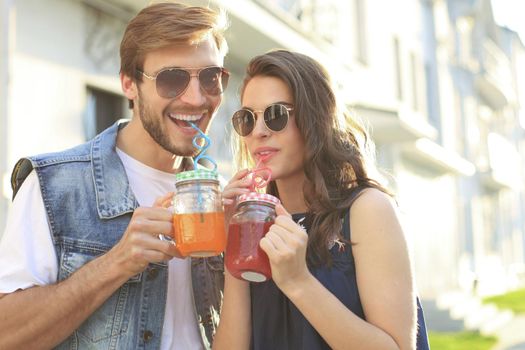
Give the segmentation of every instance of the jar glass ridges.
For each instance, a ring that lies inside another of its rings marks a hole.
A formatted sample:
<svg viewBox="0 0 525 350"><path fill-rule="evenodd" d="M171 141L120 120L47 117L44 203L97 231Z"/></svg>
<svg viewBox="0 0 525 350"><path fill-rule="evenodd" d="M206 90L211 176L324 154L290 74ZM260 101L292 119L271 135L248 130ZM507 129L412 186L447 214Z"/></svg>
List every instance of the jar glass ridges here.
<svg viewBox="0 0 525 350"><path fill-rule="evenodd" d="M203 257L218 255L224 251L226 240L223 206L217 172L203 169L199 169L176 174L176 180L175 184L176 190L173 200L173 207L174 213L173 217L174 237L177 249L182 256Z"/></svg>
<svg viewBox="0 0 525 350"><path fill-rule="evenodd" d="M269 261L267 255L259 246L260 239L264 237L275 220L275 205L280 203L279 199L273 196L266 194L261 194L253 192L239 196L236 212L232 217L229 224L228 233L228 239L225 257L225 262L229 272L236 278L254 282L262 282L271 278L271 271Z"/></svg>

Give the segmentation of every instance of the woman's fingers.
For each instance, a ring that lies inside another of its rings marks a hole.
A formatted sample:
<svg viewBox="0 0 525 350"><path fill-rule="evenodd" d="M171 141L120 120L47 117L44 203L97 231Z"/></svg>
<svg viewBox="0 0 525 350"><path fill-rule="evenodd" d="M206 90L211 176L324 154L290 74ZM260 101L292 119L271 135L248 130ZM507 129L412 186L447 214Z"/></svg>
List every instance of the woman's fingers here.
<svg viewBox="0 0 525 350"><path fill-rule="evenodd" d="M252 182L244 176L248 173L248 170L242 170L234 175L222 192L223 204L225 206L234 204L237 197L242 194L250 192L249 188Z"/></svg>
<svg viewBox="0 0 525 350"><path fill-rule="evenodd" d="M225 198L229 199L233 199L238 196L242 194L247 193L249 192L249 188L245 185L241 183L242 184L235 184L230 187L226 186L222 193L222 197Z"/></svg>
<svg viewBox="0 0 525 350"><path fill-rule="evenodd" d="M288 244L283 237L286 237L286 232L278 233L275 231L282 230L281 228L275 228L269 230L265 236L261 239L261 243L266 241L267 243L260 244L262 249L263 244L269 246L267 248L273 251L288 251Z"/></svg>
<svg viewBox="0 0 525 350"><path fill-rule="evenodd" d="M282 204L277 204L275 207L276 214L277 216L281 216L282 215L287 217L290 218L292 217L290 213L286 210Z"/></svg>
<svg viewBox="0 0 525 350"><path fill-rule="evenodd" d="M242 179L249 173L249 169L242 169L235 174L230 181L238 180Z"/></svg>

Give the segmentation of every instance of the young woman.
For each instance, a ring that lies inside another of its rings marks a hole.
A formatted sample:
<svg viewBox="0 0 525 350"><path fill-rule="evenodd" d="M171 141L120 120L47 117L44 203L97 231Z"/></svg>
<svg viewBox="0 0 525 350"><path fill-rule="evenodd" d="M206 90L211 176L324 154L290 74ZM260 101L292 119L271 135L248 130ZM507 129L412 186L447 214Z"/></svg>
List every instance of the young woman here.
<svg viewBox="0 0 525 350"><path fill-rule="evenodd" d="M235 279L227 271L220 324L214 340L214 349L416 349L418 314L410 261L406 241L391 196L379 183L369 178L364 150L368 140L364 129L340 110L327 73L315 60L301 54L280 50L256 57L250 62L241 91L242 109L234 114L232 121L235 130L240 137L238 159L240 167L252 167L259 161L271 170L272 176L267 192L279 198L282 204L277 206L277 219L259 245L270 259L272 280L261 283L250 283ZM250 180L246 178L248 170L240 170L230 181L223 193L227 210L232 211L236 196L249 191ZM427 344L424 326L419 332L421 349Z"/></svg>

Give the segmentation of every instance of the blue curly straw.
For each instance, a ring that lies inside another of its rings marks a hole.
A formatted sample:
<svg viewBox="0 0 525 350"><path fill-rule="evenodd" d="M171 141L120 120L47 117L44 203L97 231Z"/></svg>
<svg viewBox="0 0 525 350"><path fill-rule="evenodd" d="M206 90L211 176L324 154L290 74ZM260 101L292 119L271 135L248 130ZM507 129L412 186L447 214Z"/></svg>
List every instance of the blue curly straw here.
<svg viewBox="0 0 525 350"><path fill-rule="evenodd" d="M193 123L188 121L191 127L195 129L199 133L193 138L192 142L193 146L199 150L199 154L195 157L194 162L194 170L196 170L199 162L202 159L208 160L214 166L213 171L216 171L217 167L217 163L210 156L206 155L206 153L211 144L211 141L209 137ZM198 142L199 138L204 140L204 145L201 146Z"/></svg>
<svg viewBox="0 0 525 350"><path fill-rule="evenodd" d="M210 156L206 155L206 153L211 144L210 138L200 129L193 123L188 121L189 125L199 133L193 138L192 142L193 146L197 148L199 151L198 155L194 158L194 170L197 170L199 161L201 159L205 159L209 161L214 166L213 171L216 171L217 167L217 163ZM197 203L201 211L201 222L204 222L204 218L202 212L204 209L204 205L201 191L200 190L200 184L198 184L198 192ZM198 142L199 138L204 140L204 145L201 146Z"/></svg>

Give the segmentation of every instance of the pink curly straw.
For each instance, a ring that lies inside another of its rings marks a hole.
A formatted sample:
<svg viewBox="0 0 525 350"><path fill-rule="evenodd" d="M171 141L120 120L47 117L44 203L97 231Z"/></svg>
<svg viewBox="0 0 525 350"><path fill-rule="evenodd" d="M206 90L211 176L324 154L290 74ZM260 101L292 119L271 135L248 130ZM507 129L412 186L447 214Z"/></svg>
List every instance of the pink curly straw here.
<svg viewBox="0 0 525 350"><path fill-rule="evenodd" d="M257 163L254 169L249 172L247 176L251 177L252 183L250 188L252 192L256 192L258 188L261 189L267 186L267 185L271 180L271 169L268 167L260 167L265 158L261 157Z"/></svg>

